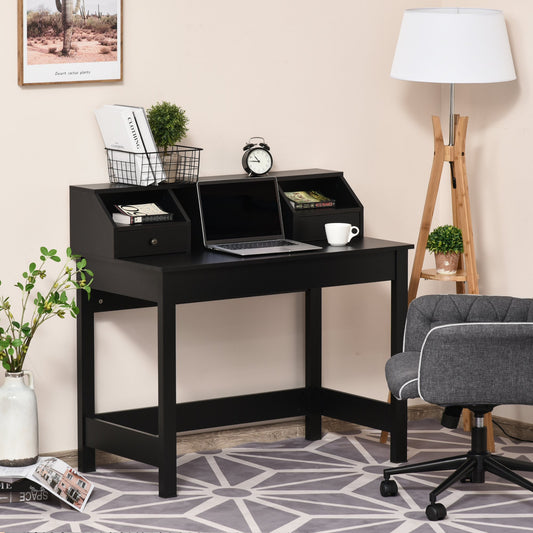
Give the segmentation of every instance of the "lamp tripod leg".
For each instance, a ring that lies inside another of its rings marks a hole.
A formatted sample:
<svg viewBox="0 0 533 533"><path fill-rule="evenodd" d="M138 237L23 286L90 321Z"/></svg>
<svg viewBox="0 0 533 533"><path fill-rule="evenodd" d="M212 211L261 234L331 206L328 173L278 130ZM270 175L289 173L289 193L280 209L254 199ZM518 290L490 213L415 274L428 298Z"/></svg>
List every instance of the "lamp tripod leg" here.
<svg viewBox="0 0 533 533"><path fill-rule="evenodd" d="M408 302L410 303L416 296L424 260L427 240L429 233L433 216L441 178L445 157L444 144L441 125L439 117L433 115L434 151L433 160L423 213L415 252L415 256L409 285Z"/></svg>

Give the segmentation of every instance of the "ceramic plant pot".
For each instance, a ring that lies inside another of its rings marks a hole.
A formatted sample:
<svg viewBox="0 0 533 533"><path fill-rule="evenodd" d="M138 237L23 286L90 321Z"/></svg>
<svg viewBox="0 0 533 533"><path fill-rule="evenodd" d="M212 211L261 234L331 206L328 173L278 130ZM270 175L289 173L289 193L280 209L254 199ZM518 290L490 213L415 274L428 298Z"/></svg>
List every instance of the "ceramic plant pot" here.
<svg viewBox="0 0 533 533"><path fill-rule="evenodd" d="M16 373L6 372L4 384L0 388L0 466L16 467L34 464L38 458L38 430L37 403L33 383L33 375L28 370Z"/></svg>
<svg viewBox="0 0 533 533"><path fill-rule="evenodd" d="M457 271L460 254L456 253L450 253L446 254L442 253L435 253L436 270L438 274L451 275L456 273Z"/></svg>

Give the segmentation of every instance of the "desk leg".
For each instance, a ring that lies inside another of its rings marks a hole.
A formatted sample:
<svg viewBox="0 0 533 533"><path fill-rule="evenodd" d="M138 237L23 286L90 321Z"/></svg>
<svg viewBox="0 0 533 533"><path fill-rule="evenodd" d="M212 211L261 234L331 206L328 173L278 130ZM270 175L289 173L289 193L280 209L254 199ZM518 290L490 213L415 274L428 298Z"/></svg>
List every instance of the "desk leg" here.
<svg viewBox="0 0 533 533"><path fill-rule="evenodd" d="M159 439L158 443L159 463L159 496L164 498L177 496L176 449L176 323L176 307L174 303L163 300L158 305L158 431Z"/></svg>
<svg viewBox="0 0 533 533"><path fill-rule="evenodd" d="M95 385L94 362L94 313L91 302L87 300L87 294L83 291L78 291L77 298L77 305L80 311L77 320L77 406L78 428L78 469L82 472L90 472L95 470L95 449L86 446L86 417L94 417L95 411Z"/></svg>
<svg viewBox="0 0 533 533"><path fill-rule="evenodd" d="M305 375L306 397L305 436L306 440L319 440L322 435L319 394L320 395L322 371L322 294L320 288L306 290L305 297Z"/></svg>
<svg viewBox="0 0 533 533"><path fill-rule="evenodd" d="M407 250L401 250L396 252L395 278L391 284L391 355L401 352L403 343L403 335L408 304L407 293ZM391 398L390 410L391 422L391 437L390 460L393 462L405 462L407 459L407 403L405 400L401 401Z"/></svg>

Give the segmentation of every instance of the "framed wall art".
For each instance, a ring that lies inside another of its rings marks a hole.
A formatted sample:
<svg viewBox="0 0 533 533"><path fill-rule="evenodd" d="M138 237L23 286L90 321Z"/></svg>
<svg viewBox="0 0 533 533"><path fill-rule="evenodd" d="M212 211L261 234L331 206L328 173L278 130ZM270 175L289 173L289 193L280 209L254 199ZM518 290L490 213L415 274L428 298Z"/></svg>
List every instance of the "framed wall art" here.
<svg viewBox="0 0 533 533"><path fill-rule="evenodd" d="M122 81L122 0L18 0L18 85L111 81Z"/></svg>

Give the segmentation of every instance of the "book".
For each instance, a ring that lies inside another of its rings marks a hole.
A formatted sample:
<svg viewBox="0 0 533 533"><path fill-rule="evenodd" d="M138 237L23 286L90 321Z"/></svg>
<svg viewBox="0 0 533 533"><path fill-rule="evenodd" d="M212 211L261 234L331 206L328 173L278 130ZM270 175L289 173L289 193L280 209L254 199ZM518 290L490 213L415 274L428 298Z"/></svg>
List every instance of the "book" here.
<svg viewBox="0 0 533 533"><path fill-rule="evenodd" d="M159 183L167 178L150 129L145 110L141 107L137 107L121 105L105 105L95 110L95 114L105 146L109 150L113 150L113 161L118 163L110 166L110 170L117 181L122 181L127 173L127 181L143 184Z"/></svg>
<svg viewBox="0 0 533 533"><path fill-rule="evenodd" d="M328 197L315 190L309 191L299 191L285 192L285 194L294 209L309 209L314 208L335 207L335 200Z"/></svg>
<svg viewBox="0 0 533 533"><path fill-rule="evenodd" d="M63 461L53 457L40 457L35 464L23 467L0 467L0 481L2 488L0 492L0 503L6 503L32 501L47 501L52 494L76 510L83 511L94 487L90 481Z"/></svg>
<svg viewBox="0 0 533 533"><path fill-rule="evenodd" d="M9 492L23 492L29 490L37 490L41 488L41 487L31 480L27 478L0 478L0 495Z"/></svg>
<svg viewBox="0 0 533 533"><path fill-rule="evenodd" d="M151 222L160 222L173 220L173 213L170 213L163 210L155 203L144 203L142 204L132 204L114 205L118 212L113 213L112 217L115 223L128 225Z"/></svg>
<svg viewBox="0 0 533 533"><path fill-rule="evenodd" d="M167 179L159 153L150 127L145 109L143 107L135 106L126 106L122 104L115 104L115 106L132 110L133 114L135 118L144 147L144 151L147 157L148 166L155 179L157 184Z"/></svg>
<svg viewBox="0 0 533 533"><path fill-rule="evenodd" d="M0 491L0 504L7 503L36 502L45 502L50 498L50 493L45 489L38 486L36 487L32 485L27 490Z"/></svg>

